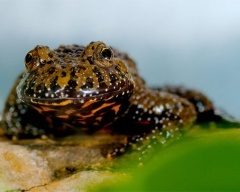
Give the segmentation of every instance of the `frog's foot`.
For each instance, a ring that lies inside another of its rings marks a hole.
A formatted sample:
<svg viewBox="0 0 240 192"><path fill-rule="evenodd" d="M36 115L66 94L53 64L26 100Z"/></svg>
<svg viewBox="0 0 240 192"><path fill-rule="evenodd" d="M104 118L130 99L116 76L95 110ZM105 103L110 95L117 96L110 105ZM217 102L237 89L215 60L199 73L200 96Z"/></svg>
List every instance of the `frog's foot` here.
<svg viewBox="0 0 240 192"><path fill-rule="evenodd" d="M214 123L218 125L218 127L225 128L240 128L240 119L235 118L225 111L220 109L216 109L209 111L202 116L202 118L197 120L197 123L201 124L202 123L214 122Z"/></svg>
<svg viewBox="0 0 240 192"><path fill-rule="evenodd" d="M128 147L127 144L117 144L113 143L113 144L106 146L103 147L101 151L101 153L103 156L104 157L107 159L112 159L122 155L126 152Z"/></svg>
<svg viewBox="0 0 240 192"><path fill-rule="evenodd" d="M137 145L139 145L142 138L140 135L135 135L137 136L128 136L126 141L127 142L123 144L117 143L111 144L111 146L108 146L102 149L102 154L105 158L110 159L112 159L120 156L128 152L135 151L137 150Z"/></svg>
<svg viewBox="0 0 240 192"><path fill-rule="evenodd" d="M148 133L140 135L128 136L127 140L125 144L114 144L109 147L102 150L102 155L108 159L112 159L120 156L126 153L136 152L140 153L138 155L138 159L141 163L144 159L148 158L149 154L156 149L160 148L170 143L170 142L180 138L182 135L182 129L181 127L172 125L173 126L169 126L162 128L159 129L157 126Z"/></svg>

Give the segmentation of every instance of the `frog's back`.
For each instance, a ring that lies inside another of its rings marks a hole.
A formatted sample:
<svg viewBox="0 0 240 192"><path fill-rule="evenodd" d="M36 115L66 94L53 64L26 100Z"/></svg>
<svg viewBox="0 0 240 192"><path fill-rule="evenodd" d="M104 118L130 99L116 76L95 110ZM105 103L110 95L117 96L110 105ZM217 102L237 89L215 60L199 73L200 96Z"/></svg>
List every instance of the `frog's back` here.
<svg viewBox="0 0 240 192"><path fill-rule="evenodd" d="M133 78L135 87L132 95L130 98L130 103L129 108L122 120L117 121L115 127L117 127L118 131L122 132L126 134L139 135L150 132L154 129L156 133L160 133L163 129L170 131L174 134L176 128L177 132L179 128L185 126L185 128L189 127L196 119L196 111L192 103L181 97L175 94L167 93L169 92L155 90L148 87L145 82L139 74L135 62L126 54L116 51L116 55L125 61Z"/></svg>

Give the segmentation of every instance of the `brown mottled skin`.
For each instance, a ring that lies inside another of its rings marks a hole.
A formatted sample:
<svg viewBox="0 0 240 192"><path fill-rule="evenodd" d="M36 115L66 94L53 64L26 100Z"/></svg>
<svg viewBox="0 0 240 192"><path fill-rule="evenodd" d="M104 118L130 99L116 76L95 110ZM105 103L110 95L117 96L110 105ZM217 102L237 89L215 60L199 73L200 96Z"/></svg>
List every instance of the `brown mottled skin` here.
<svg viewBox="0 0 240 192"><path fill-rule="evenodd" d="M101 42L92 42L86 47L75 45L65 46L61 46L57 49L51 50L46 46L37 46L26 55L25 60L26 71L18 79L8 98L6 103L2 121L5 134L9 136L15 136L19 138L28 137L38 137L49 134L59 135L63 135L69 131L80 129L90 132L94 132L102 128L112 130L112 132L126 134L128 137L128 142L121 148L111 151L112 156L122 153L131 143L139 143L146 138L148 139L147 146L149 146L152 140L157 142L164 137L172 137L182 130L186 129L198 118L205 119L204 114L212 114L209 116L214 116L214 108L212 103L202 94L196 91L186 89L182 87L166 87L159 89L151 89L147 87L144 81L139 75L134 61L126 54L113 49ZM139 147L146 147L139 144Z"/></svg>

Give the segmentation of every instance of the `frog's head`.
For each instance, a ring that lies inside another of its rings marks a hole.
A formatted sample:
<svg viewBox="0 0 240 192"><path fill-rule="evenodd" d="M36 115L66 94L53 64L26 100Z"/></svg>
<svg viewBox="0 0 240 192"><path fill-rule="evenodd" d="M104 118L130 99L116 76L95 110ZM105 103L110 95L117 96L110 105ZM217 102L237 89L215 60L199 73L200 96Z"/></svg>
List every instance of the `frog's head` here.
<svg viewBox="0 0 240 192"><path fill-rule="evenodd" d="M34 108L44 115L65 119L77 123L85 125L105 125L124 113L128 106L128 101L132 93L134 85L131 75L124 61L114 55L113 49L101 42L91 42L87 47L82 47L77 45L65 46L61 46L55 50L51 50L46 46L39 46L27 53L25 60L25 64L27 71L24 75L17 88L18 97L29 106Z"/></svg>

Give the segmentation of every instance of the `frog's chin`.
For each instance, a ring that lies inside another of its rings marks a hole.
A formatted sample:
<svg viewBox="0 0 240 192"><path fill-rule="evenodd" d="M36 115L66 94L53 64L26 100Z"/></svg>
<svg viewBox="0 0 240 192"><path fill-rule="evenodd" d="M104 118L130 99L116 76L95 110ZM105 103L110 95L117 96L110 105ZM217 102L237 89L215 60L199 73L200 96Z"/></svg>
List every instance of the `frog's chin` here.
<svg viewBox="0 0 240 192"><path fill-rule="evenodd" d="M60 97L56 97L54 98L50 96L51 97L44 97L44 98L25 95L19 86L18 85L17 92L18 96L20 100L28 105L35 105L56 106L66 106L72 104L82 104L86 103L90 101L95 102L102 100L109 100L115 98L118 100L126 101L126 99L129 99L132 94L133 90L133 84L129 83L128 82L125 86L120 89L111 91L107 90L104 93L100 93L96 91L86 91L78 93L75 93L70 96L66 95L64 95Z"/></svg>

